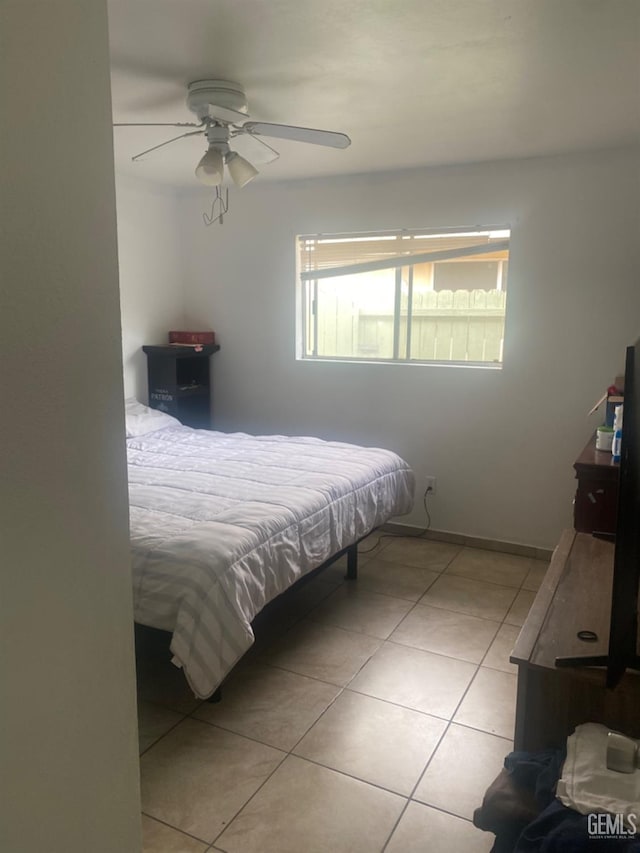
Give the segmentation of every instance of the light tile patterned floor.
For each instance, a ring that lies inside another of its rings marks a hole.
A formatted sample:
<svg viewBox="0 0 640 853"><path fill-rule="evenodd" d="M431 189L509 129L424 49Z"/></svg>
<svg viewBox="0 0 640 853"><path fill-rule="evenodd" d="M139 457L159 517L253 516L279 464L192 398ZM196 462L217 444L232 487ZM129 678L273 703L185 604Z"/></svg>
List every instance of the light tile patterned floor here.
<svg viewBox="0 0 640 853"><path fill-rule="evenodd" d="M347 853L452 853L487 853L494 838L472 826L471 817L512 746L516 675L507 658L544 574L545 564L533 559L416 538L373 535L362 545L357 583L343 581L344 566L334 566L272 604L255 620L256 644L226 682L221 704L200 703L169 661L167 634L139 628L137 636L144 853Z"/></svg>

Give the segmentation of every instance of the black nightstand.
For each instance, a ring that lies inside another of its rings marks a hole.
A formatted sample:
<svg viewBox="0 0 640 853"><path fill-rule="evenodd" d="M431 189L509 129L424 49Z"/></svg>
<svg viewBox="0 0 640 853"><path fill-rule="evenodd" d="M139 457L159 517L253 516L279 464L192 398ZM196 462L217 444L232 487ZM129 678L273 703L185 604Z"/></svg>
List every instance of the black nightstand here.
<svg viewBox="0 0 640 853"><path fill-rule="evenodd" d="M180 420L184 425L196 428L211 428L211 395L210 356L221 348L217 345L203 345L200 350L190 346L172 345L146 345L141 347L147 356L149 401L149 407L164 411Z"/></svg>

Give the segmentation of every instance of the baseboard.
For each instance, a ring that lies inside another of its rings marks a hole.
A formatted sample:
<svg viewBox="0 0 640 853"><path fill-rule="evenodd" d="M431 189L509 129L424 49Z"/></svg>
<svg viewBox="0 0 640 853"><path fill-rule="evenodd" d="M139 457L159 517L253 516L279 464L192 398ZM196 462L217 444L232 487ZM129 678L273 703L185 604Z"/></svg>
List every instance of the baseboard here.
<svg viewBox="0 0 640 853"><path fill-rule="evenodd" d="M535 559L549 561L553 553L553 549L538 548L533 546L463 535L454 532L434 530L429 530L422 532L423 538L435 541L439 541L517 555ZM382 527L386 531L398 534L416 535L421 533L421 528L411 525L389 522Z"/></svg>

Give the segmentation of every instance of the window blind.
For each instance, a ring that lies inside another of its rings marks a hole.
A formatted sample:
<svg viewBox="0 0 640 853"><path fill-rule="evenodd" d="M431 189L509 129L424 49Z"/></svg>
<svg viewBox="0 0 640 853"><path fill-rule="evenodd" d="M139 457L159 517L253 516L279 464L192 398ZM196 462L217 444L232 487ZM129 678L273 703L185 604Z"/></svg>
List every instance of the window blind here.
<svg viewBox="0 0 640 853"><path fill-rule="evenodd" d="M383 269L392 269L422 263L460 259L508 260L509 231L503 227L478 229L478 231L440 229L436 232L402 230L389 232L365 232L349 236L324 234L298 236L300 279L304 281L358 274Z"/></svg>

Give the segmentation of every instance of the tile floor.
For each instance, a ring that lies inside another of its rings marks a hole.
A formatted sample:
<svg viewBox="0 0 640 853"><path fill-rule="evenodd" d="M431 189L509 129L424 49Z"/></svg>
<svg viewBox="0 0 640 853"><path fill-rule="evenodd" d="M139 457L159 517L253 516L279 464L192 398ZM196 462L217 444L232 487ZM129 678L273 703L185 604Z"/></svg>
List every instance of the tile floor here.
<svg viewBox="0 0 640 853"><path fill-rule="evenodd" d="M141 628L137 640L144 853L338 853L489 852L494 838L471 825L472 814L512 746L516 677L508 656L544 573L545 563L529 558L415 538L372 536L362 544L357 583L344 581L344 565L336 564L271 604L255 622L256 643L226 682L221 704L202 703L191 695L180 672L169 663L167 635Z"/></svg>

